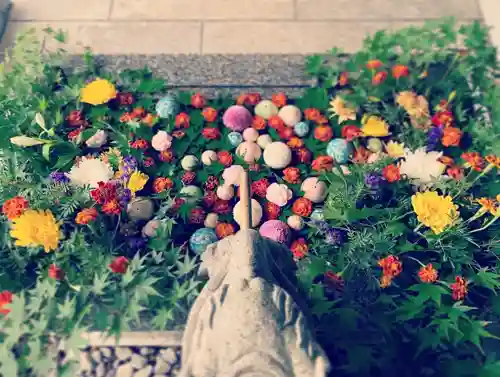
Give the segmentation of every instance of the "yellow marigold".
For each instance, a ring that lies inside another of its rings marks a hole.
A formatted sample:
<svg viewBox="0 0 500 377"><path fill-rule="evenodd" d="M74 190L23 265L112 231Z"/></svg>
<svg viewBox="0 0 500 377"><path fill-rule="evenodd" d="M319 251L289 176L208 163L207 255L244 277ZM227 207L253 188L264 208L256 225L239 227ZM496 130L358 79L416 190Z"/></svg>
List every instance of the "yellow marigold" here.
<svg viewBox="0 0 500 377"><path fill-rule="evenodd" d="M116 97L117 91L114 85L110 82L106 80L99 78L88 84L80 90L80 102L87 103L93 105L99 105L104 104L108 102L112 99Z"/></svg>
<svg viewBox="0 0 500 377"><path fill-rule="evenodd" d="M142 190L149 179L149 176L143 173L136 170L130 177L128 183L127 188L133 193Z"/></svg>
<svg viewBox="0 0 500 377"><path fill-rule="evenodd" d="M25 211L20 217L13 220L10 233L11 237L16 239L15 245L25 247L33 247L42 246L47 253L57 248L60 240L60 225L56 221L52 212L48 210L44 211L30 210Z"/></svg>
<svg viewBox="0 0 500 377"><path fill-rule="evenodd" d="M404 143L398 143L391 140L385 146L386 151L389 156L393 158L398 158L403 157L405 156Z"/></svg>
<svg viewBox="0 0 500 377"><path fill-rule="evenodd" d="M496 205L495 200L489 198L483 197L484 198L476 199L477 203L481 205L480 212L483 213L489 212L494 215L496 211Z"/></svg>
<svg viewBox="0 0 500 377"><path fill-rule="evenodd" d="M430 227L435 234L440 234L458 218L458 206L454 205L451 196L440 196L437 192L431 191L414 194L411 199L413 208L419 221L424 225Z"/></svg>
<svg viewBox="0 0 500 377"><path fill-rule="evenodd" d="M340 96L336 96L330 103L330 107L329 112L331 112L333 116L338 116L339 118L338 122L341 123L347 120L352 120L352 121L356 120L356 109L351 108L347 106L344 100Z"/></svg>
<svg viewBox="0 0 500 377"><path fill-rule="evenodd" d="M377 116L365 116L362 120L363 124L361 128L364 136L380 137L389 136L389 125L381 118Z"/></svg>

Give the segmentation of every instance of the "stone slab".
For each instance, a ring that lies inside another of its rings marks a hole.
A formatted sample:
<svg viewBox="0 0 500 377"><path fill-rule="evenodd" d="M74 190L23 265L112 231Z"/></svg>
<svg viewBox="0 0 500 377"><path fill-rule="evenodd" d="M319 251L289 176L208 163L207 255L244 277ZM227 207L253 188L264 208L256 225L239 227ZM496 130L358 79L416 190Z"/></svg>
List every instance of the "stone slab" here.
<svg viewBox="0 0 500 377"><path fill-rule="evenodd" d="M89 346L94 347L112 346L127 347L131 346L138 347L164 347L177 346L181 345L182 337L182 331L166 331L162 332L156 331L146 331L144 332L127 332L122 334L118 342L113 338L106 337L104 333L98 332L91 332L84 334L84 338L89 342Z"/></svg>
<svg viewBox="0 0 500 377"><path fill-rule="evenodd" d="M481 14L476 0L357 0L297 0L297 16L299 20L350 20L354 21L383 20L413 20L436 19L443 17L455 16L458 19L468 20L481 18Z"/></svg>
<svg viewBox="0 0 500 377"><path fill-rule="evenodd" d="M500 1L496 0L478 0L482 13L484 17L484 21L487 25L491 27L490 33L490 37L491 41L496 47L500 49L500 6ZM500 50L499 51L498 56L500 56Z"/></svg>
<svg viewBox="0 0 500 377"><path fill-rule="evenodd" d="M112 20L198 20L262 20L293 19L294 15L294 0L188 0L114 0L111 15Z"/></svg>
<svg viewBox="0 0 500 377"><path fill-rule="evenodd" d="M51 21L88 20L105 20L109 17L110 8L112 0L20 0L14 0L12 12L12 20L33 21Z"/></svg>

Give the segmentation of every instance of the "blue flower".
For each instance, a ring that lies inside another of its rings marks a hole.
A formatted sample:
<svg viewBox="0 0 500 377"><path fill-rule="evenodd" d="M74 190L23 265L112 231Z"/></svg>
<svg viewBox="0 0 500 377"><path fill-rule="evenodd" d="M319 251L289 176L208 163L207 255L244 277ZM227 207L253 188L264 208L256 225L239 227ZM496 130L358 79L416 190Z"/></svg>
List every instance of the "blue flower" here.
<svg viewBox="0 0 500 377"><path fill-rule="evenodd" d="M364 180L365 184L371 188L378 188L382 182L382 177L379 175L375 173L367 173Z"/></svg>
<svg viewBox="0 0 500 377"><path fill-rule="evenodd" d="M50 181L51 179L54 183L61 184L65 184L70 182L70 180L66 175L65 173L59 172L53 172L49 175Z"/></svg>

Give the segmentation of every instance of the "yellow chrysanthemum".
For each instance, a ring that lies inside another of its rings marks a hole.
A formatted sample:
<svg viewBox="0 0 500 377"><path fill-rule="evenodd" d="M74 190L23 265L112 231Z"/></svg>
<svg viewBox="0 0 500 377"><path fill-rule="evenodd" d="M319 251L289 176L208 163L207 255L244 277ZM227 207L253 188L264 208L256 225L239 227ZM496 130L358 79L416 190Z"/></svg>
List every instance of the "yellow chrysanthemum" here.
<svg viewBox="0 0 500 377"><path fill-rule="evenodd" d="M352 120L352 121L356 120L356 109L351 108L347 106L344 100L340 96L336 96L330 103L330 107L329 112L331 112L333 116L339 116L339 124L347 120Z"/></svg>
<svg viewBox="0 0 500 377"><path fill-rule="evenodd" d="M379 137L389 136L389 126L381 117L373 116L367 116L363 117L362 122L363 124L361 128L364 136Z"/></svg>
<svg viewBox="0 0 500 377"><path fill-rule="evenodd" d="M102 79L96 79L81 89L80 94L80 102L87 103L93 105L99 105L104 104L108 102L112 99L116 97L117 91L114 85L110 82L106 80Z"/></svg>
<svg viewBox="0 0 500 377"><path fill-rule="evenodd" d="M106 152L105 152L100 155L100 159L104 162L109 164L114 167L119 167L123 160L122 154L118 148L111 148Z"/></svg>
<svg viewBox="0 0 500 377"><path fill-rule="evenodd" d="M28 247L35 247L42 246L47 253L56 249L58 246L60 238L60 225L56 221L53 215L49 210L45 211L27 210L20 216L12 221L10 236L16 239L15 245L19 246Z"/></svg>
<svg viewBox="0 0 500 377"><path fill-rule="evenodd" d="M430 227L435 234L440 234L458 218L458 206L454 205L451 196L440 196L437 192L431 191L414 194L411 199L414 212L415 212L419 221L424 225Z"/></svg>
<svg viewBox="0 0 500 377"><path fill-rule="evenodd" d="M142 190L149 179L149 176L143 173L136 170L130 177L128 183L127 188L133 193Z"/></svg>
<svg viewBox="0 0 500 377"><path fill-rule="evenodd" d="M400 158L405 156L404 145L404 143L398 143L391 140L386 145L385 143L385 148L388 155L393 158Z"/></svg>

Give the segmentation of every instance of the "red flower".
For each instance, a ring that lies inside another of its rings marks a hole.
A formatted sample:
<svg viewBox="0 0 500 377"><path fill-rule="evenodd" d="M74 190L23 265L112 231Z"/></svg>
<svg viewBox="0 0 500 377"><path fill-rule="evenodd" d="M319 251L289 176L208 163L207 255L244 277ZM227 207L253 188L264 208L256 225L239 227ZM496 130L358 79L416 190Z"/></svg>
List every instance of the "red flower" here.
<svg viewBox="0 0 500 377"><path fill-rule="evenodd" d="M79 128L75 130L74 130L69 133L68 134L68 139L72 141L76 139L81 133L83 130L83 128Z"/></svg>
<svg viewBox="0 0 500 377"><path fill-rule="evenodd" d="M146 113L144 108L140 107L136 107L138 108L134 108L132 112L130 114L132 118L142 118L144 117Z"/></svg>
<svg viewBox="0 0 500 377"><path fill-rule="evenodd" d="M236 101L236 104L242 106L240 105L244 105L247 100L247 94L245 93L243 93L239 95Z"/></svg>
<svg viewBox="0 0 500 377"><path fill-rule="evenodd" d="M312 158L312 154L308 149L304 148L299 148L298 150L294 151L294 155L298 163L307 164L309 164L310 163Z"/></svg>
<svg viewBox="0 0 500 377"><path fill-rule="evenodd" d="M292 149L298 149L303 147L304 145L304 141L298 137L296 136L291 136L287 142L287 145Z"/></svg>
<svg viewBox="0 0 500 377"><path fill-rule="evenodd" d="M329 126L324 125L320 125L315 128L314 133L314 138L322 142L327 142L331 140L333 136L333 129Z"/></svg>
<svg viewBox="0 0 500 377"><path fill-rule="evenodd" d="M464 170L458 166L452 166L447 169L447 175L454 179L454 180L459 181L464 178Z"/></svg>
<svg viewBox="0 0 500 377"><path fill-rule="evenodd" d="M143 163L146 168L151 167L155 165L155 160L151 157L145 157L143 161Z"/></svg>
<svg viewBox="0 0 500 377"><path fill-rule="evenodd" d="M382 170L383 176L389 183L392 183L400 180L401 178L400 171L398 167L392 164L387 166Z"/></svg>
<svg viewBox="0 0 500 377"><path fill-rule="evenodd" d="M285 128L278 130L279 135L281 139L287 140L291 138L294 135L293 130L292 128L285 127Z"/></svg>
<svg viewBox="0 0 500 377"><path fill-rule="evenodd" d="M438 278L438 273L436 269L434 268L432 264L428 264L425 266L421 267L418 273L418 275L422 282L431 283L435 282Z"/></svg>
<svg viewBox="0 0 500 377"><path fill-rule="evenodd" d="M217 153L217 155L218 161L225 166L229 166L233 163L233 159L231 153L226 151L221 151Z"/></svg>
<svg viewBox="0 0 500 377"><path fill-rule="evenodd" d="M175 213L176 212L178 211L185 202L185 200L181 198L176 197L174 200L174 202L171 208L171 211Z"/></svg>
<svg viewBox="0 0 500 377"><path fill-rule="evenodd" d="M64 277L64 271L59 267L55 264L51 264L48 271L48 277L55 280L62 280Z"/></svg>
<svg viewBox="0 0 500 377"><path fill-rule="evenodd" d="M208 108L203 109L202 114L206 122L215 122L217 118L217 110L211 107L206 107Z"/></svg>
<svg viewBox="0 0 500 377"><path fill-rule="evenodd" d="M193 106L195 108L199 109L203 108L206 104L206 100L205 99L201 94L197 93L191 96L191 106Z"/></svg>
<svg viewBox="0 0 500 377"><path fill-rule="evenodd" d="M259 93L248 93L246 97L245 104L254 106L258 104L261 100L261 94Z"/></svg>
<svg viewBox="0 0 500 377"><path fill-rule="evenodd" d="M137 140L131 143L130 146L134 149L140 150L144 150L148 148L148 142L144 139L137 139Z"/></svg>
<svg viewBox="0 0 500 377"><path fill-rule="evenodd" d="M467 162L466 166L468 166L477 171L481 171L484 168L485 162L484 158L477 152L465 152L460 156Z"/></svg>
<svg viewBox="0 0 500 377"><path fill-rule="evenodd" d="M457 276L456 275L455 282L455 283L450 284L450 288L452 289L452 297L455 301L459 301L464 299L468 292L467 283L467 282L463 277Z"/></svg>
<svg viewBox="0 0 500 377"><path fill-rule="evenodd" d="M122 106L132 105L134 102L134 97L132 93L124 92L122 93L118 93L116 98L117 98L119 104Z"/></svg>
<svg viewBox="0 0 500 377"><path fill-rule="evenodd" d="M266 202L264 208L266 214L268 219L271 220L275 220L279 218L281 210L279 206L271 202Z"/></svg>
<svg viewBox="0 0 500 377"><path fill-rule="evenodd" d="M158 177L154 179L153 184L153 192L156 193L160 193L172 188L174 185L173 181L170 178L166 177Z"/></svg>
<svg viewBox="0 0 500 377"><path fill-rule="evenodd" d="M170 149L163 151L159 154L159 159L163 162L172 162L174 158L174 155L172 150Z"/></svg>
<svg viewBox="0 0 500 377"><path fill-rule="evenodd" d="M118 200L117 199L113 199L113 200L107 202L103 204L101 208L103 213L107 214L108 215L119 215L121 212L121 208Z"/></svg>
<svg viewBox="0 0 500 377"><path fill-rule="evenodd" d="M298 238L297 240L293 241L291 246L290 249L292 253L295 260L299 260L304 258L308 253L308 246L304 238Z"/></svg>
<svg viewBox="0 0 500 377"><path fill-rule="evenodd" d="M207 208L211 208L215 203L218 199L218 198L215 191L206 191L204 196L202 199L202 200L204 204Z"/></svg>
<svg viewBox="0 0 500 377"><path fill-rule="evenodd" d="M287 103L287 99L286 95L282 92L275 94L272 95L272 100L273 104L277 106L279 108L285 106Z"/></svg>
<svg viewBox="0 0 500 377"><path fill-rule="evenodd" d="M384 277L385 276L389 276L387 277L393 278L399 275L402 271L402 264L397 256L390 255L385 258L379 260L378 265L382 268Z"/></svg>
<svg viewBox="0 0 500 377"><path fill-rule="evenodd" d="M98 182L98 188L94 189L90 191L90 195L95 202L99 204L103 204L108 201L113 200L117 198L117 187L114 183L110 182Z"/></svg>
<svg viewBox="0 0 500 377"><path fill-rule="evenodd" d="M348 72L341 72L338 79L338 85L342 87L348 85L349 81L349 76Z"/></svg>
<svg viewBox="0 0 500 377"><path fill-rule="evenodd" d="M271 116L268 120L268 125L272 128L277 130L278 131L285 129L286 127L283 121L280 117L276 115L277 116Z"/></svg>
<svg viewBox="0 0 500 377"><path fill-rule="evenodd" d="M127 123L133 121L133 118L130 113L126 112L120 116L119 121L122 123Z"/></svg>
<svg viewBox="0 0 500 377"><path fill-rule="evenodd" d="M177 139L180 139L184 137L186 133L184 132L186 131L180 130L176 130L172 132L172 136Z"/></svg>
<svg viewBox="0 0 500 377"><path fill-rule="evenodd" d="M251 187L251 192L263 198L267 197L266 196L267 189L270 185L269 181L265 178L262 178L254 182L252 182Z"/></svg>
<svg viewBox="0 0 500 377"><path fill-rule="evenodd" d="M29 208L29 203L24 197L20 196L15 197L10 199L4 202L2 208L2 212L9 220L13 220L21 216L24 211Z"/></svg>
<svg viewBox="0 0 500 377"><path fill-rule="evenodd" d="M442 142L443 146L447 147L454 146L459 146L463 133L460 129L453 127L445 127L443 130Z"/></svg>
<svg viewBox="0 0 500 377"><path fill-rule="evenodd" d="M307 120L316 122L322 116L319 110L315 108L308 108L304 110L304 115Z"/></svg>
<svg viewBox="0 0 500 377"><path fill-rule="evenodd" d="M300 216L305 217L309 216L312 212L312 203L309 199L305 198L298 198L294 203L292 207L292 209L293 213Z"/></svg>
<svg viewBox="0 0 500 377"><path fill-rule="evenodd" d="M85 118L84 120L82 111L78 110L74 110L68 115L66 119L70 127L80 127L85 125Z"/></svg>
<svg viewBox="0 0 500 377"><path fill-rule="evenodd" d="M175 127L179 129L180 128L185 128L185 129L189 128L190 122L190 118L188 114L183 112L176 116L175 123Z"/></svg>
<svg viewBox="0 0 500 377"><path fill-rule="evenodd" d="M264 130L266 127L266 120L263 118L259 116L255 116L253 119L252 126L254 128L257 130Z"/></svg>
<svg viewBox="0 0 500 377"><path fill-rule="evenodd" d="M219 239L222 239L229 236L234 234L235 230L234 226L230 223L219 223L218 225L217 223L215 230L216 234Z"/></svg>
<svg viewBox="0 0 500 377"><path fill-rule="evenodd" d="M312 169L315 171L330 171L333 167L333 165L334 161L332 157L328 156L318 156L312 163Z"/></svg>
<svg viewBox="0 0 500 377"><path fill-rule="evenodd" d="M195 179L196 177L196 173L192 171L186 171L181 178L181 180L184 185L188 185L192 183Z"/></svg>
<svg viewBox="0 0 500 377"><path fill-rule="evenodd" d="M5 290L0 293L0 314L6 315L11 311L3 306L9 305L8 304L12 303L13 298L13 294L9 291Z"/></svg>
<svg viewBox="0 0 500 377"><path fill-rule="evenodd" d="M409 70L408 66L400 64L397 64L392 67L392 76L396 79L398 79L402 77L407 77L409 74Z"/></svg>
<svg viewBox="0 0 500 377"><path fill-rule="evenodd" d="M210 140L215 140L220 138L221 136L221 134L218 128L211 128L207 127L202 130L202 135L205 139Z"/></svg>
<svg viewBox="0 0 500 377"><path fill-rule="evenodd" d="M342 128L341 132L343 139L344 137L347 141L351 141L356 138L361 136L362 132L360 128L355 125L347 125Z"/></svg>
<svg viewBox="0 0 500 377"><path fill-rule="evenodd" d="M80 225L85 225L95 220L98 216L98 212L94 207L90 208L84 209L78 213L76 217L75 222Z"/></svg>
<svg viewBox="0 0 500 377"><path fill-rule="evenodd" d="M215 190L219 184L219 181L217 177L212 175L211 175L209 176L208 176L204 185L207 190Z"/></svg>
<svg viewBox="0 0 500 377"><path fill-rule="evenodd" d="M366 65L366 68L370 70L376 70L381 67L383 63L380 60L374 59L370 60L369 60Z"/></svg>
<svg viewBox="0 0 500 377"><path fill-rule="evenodd" d="M191 210L189 217L189 222L193 224L203 224L204 221L206 216L206 212L200 207L196 207Z"/></svg>
<svg viewBox="0 0 500 377"><path fill-rule="evenodd" d="M328 120L325 116L321 115L323 116L318 117L317 121L316 119L316 124L321 125L326 125L328 124Z"/></svg>
<svg viewBox="0 0 500 377"><path fill-rule="evenodd" d="M448 110L443 110L445 111L440 111L434 114L431 120L433 125L440 127L450 127L454 121L454 117L452 112Z"/></svg>
<svg viewBox="0 0 500 377"><path fill-rule="evenodd" d="M114 259L110 265L109 263L109 268L115 273L121 274L125 274L127 270L129 262L127 258L123 256L119 256Z"/></svg>
<svg viewBox="0 0 500 377"><path fill-rule="evenodd" d="M375 85L379 85L383 83L386 79L388 75L389 74L385 71L380 71L375 74L372 79L372 84Z"/></svg>
<svg viewBox="0 0 500 377"><path fill-rule="evenodd" d="M285 181L291 184L299 184L300 182L300 171L298 168L294 167L289 167L283 170L284 178Z"/></svg>
<svg viewBox="0 0 500 377"><path fill-rule="evenodd" d="M212 210L216 213L222 215L226 215L230 213L231 211L231 205L230 207L229 201L226 201L221 199L217 199L213 206Z"/></svg>
<svg viewBox="0 0 500 377"><path fill-rule="evenodd" d="M447 156L440 156L442 157L438 158L438 161L449 167L453 166L454 165L454 161L451 157Z"/></svg>

